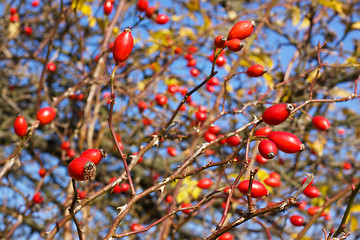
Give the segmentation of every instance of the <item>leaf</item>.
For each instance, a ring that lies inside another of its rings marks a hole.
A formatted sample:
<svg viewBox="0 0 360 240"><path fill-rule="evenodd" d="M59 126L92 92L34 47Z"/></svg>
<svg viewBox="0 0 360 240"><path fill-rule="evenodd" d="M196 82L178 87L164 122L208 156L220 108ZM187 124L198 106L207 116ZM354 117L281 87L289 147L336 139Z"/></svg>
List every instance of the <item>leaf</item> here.
<svg viewBox="0 0 360 240"><path fill-rule="evenodd" d="M179 33L180 37L189 37L191 39L195 39L196 36L195 35L194 31L190 28L185 27L181 27L179 30Z"/></svg>
<svg viewBox="0 0 360 240"><path fill-rule="evenodd" d="M147 55L150 55L155 52L159 49L159 45L158 44L155 44L151 45L151 46L147 48Z"/></svg>
<svg viewBox="0 0 360 240"><path fill-rule="evenodd" d="M335 0L318 0L318 4L320 4L324 6L328 7L341 14L344 14L343 10L343 6L342 2Z"/></svg>
<svg viewBox="0 0 360 240"><path fill-rule="evenodd" d="M326 138L323 137L323 135L319 134L317 139L313 142L308 141L308 144L310 148L316 155L321 156L323 155L324 145L325 145L327 141Z"/></svg>
<svg viewBox="0 0 360 240"><path fill-rule="evenodd" d="M18 21L14 22L10 22L8 26L7 33L8 40L9 39L13 39L17 37L19 35L20 31L20 22Z"/></svg>
<svg viewBox="0 0 360 240"><path fill-rule="evenodd" d="M71 7L73 9L81 9L85 1L86 0L73 0Z"/></svg>
<svg viewBox="0 0 360 240"><path fill-rule="evenodd" d="M351 212L357 213L360 212L360 204L356 204L351 207Z"/></svg>
<svg viewBox="0 0 360 240"><path fill-rule="evenodd" d="M360 21L353 23L351 26L352 29L355 29L360 30Z"/></svg>
<svg viewBox="0 0 360 240"><path fill-rule="evenodd" d="M266 72L263 76L263 77L265 81L265 83L268 87L273 88L275 84L274 83L273 77L269 74L267 73Z"/></svg>
<svg viewBox="0 0 360 240"><path fill-rule="evenodd" d="M342 88L336 87L335 87L330 90L329 91L329 95L334 98L339 97L341 98L350 96L351 94L352 93Z"/></svg>
<svg viewBox="0 0 360 240"><path fill-rule="evenodd" d="M301 13L299 8L295 6L293 6L292 8L291 6L290 12L291 16L292 26L297 26L299 23L301 19Z"/></svg>
<svg viewBox="0 0 360 240"><path fill-rule="evenodd" d="M357 218L355 216L351 216L350 221L350 232L356 232L358 228L359 224Z"/></svg>
<svg viewBox="0 0 360 240"><path fill-rule="evenodd" d="M177 79L175 78L169 78L171 79L167 79L164 81L165 85L178 85L179 84Z"/></svg>
<svg viewBox="0 0 360 240"><path fill-rule="evenodd" d="M81 8L81 12L86 16L91 16L92 12L91 6L87 4L83 4Z"/></svg>
<svg viewBox="0 0 360 240"><path fill-rule="evenodd" d="M311 83L315 78L318 71L318 69L315 69L309 73L306 79L306 83L307 82ZM319 72L318 77L318 79L321 75L321 72Z"/></svg>
<svg viewBox="0 0 360 240"><path fill-rule="evenodd" d="M187 4L187 6L190 12L196 11L200 10L200 4L199 0L191 0L193 1L189 1Z"/></svg>
<svg viewBox="0 0 360 240"><path fill-rule="evenodd" d="M171 21L176 22L180 21L185 18L184 17L184 16L179 15L181 16L177 15L172 15L171 17Z"/></svg>
<svg viewBox="0 0 360 240"><path fill-rule="evenodd" d="M304 29L309 27L310 25L310 21L306 16L301 23L299 27L300 29Z"/></svg>
<svg viewBox="0 0 360 240"><path fill-rule="evenodd" d="M88 22L90 27L94 27L95 26L97 21L95 20L97 19L91 16L88 18Z"/></svg>

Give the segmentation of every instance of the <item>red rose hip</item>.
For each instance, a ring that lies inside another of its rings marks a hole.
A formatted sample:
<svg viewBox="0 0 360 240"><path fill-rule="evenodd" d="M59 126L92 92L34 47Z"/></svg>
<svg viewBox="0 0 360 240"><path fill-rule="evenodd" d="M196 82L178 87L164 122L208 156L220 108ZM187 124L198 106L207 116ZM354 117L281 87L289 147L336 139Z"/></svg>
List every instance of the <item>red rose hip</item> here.
<svg viewBox="0 0 360 240"><path fill-rule="evenodd" d="M14 130L17 135L21 137L25 136L27 133L27 128L28 126L25 118L21 116L19 116L15 119L14 124Z"/></svg>
<svg viewBox="0 0 360 240"><path fill-rule="evenodd" d="M41 125L45 125L53 121L56 115L56 110L53 108L49 107L45 107L45 108L40 109L37 114L37 118L39 121Z"/></svg>
<svg viewBox="0 0 360 240"><path fill-rule="evenodd" d="M268 108L263 112L262 119L265 123L272 126L274 125L278 125L285 121L287 119L291 112L294 108L293 105L289 104L277 104Z"/></svg>
<svg viewBox="0 0 360 240"><path fill-rule="evenodd" d="M254 180L252 184L251 195L251 197L255 198L259 198L265 196L267 196L269 193L268 189L266 189L266 188L261 182L257 181ZM249 187L249 180L245 180L241 182L240 183L237 188L239 189L239 191L245 195L246 195Z"/></svg>
<svg viewBox="0 0 360 240"><path fill-rule="evenodd" d="M241 40L251 35L254 29L255 24L251 21L243 20L244 21L240 21L233 26L229 32L228 36L228 40L234 39L238 39Z"/></svg>
<svg viewBox="0 0 360 240"><path fill-rule="evenodd" d="M256 64L251 66L247 69L246 74L250 77L259 77L263 75L263 74L267 72L267 71L263 66Z"/></svg>
<svg viewBox="0 0 360 240"><path fill-rule="evenodd" d="M213 181L212 180L208 178L203 178L205 179L200 179L198 182L197 186L202 189L206 189L210 188L213 184Z"/></svg>
<svg viewBox="0 0 360 240"><path fill-rule="evenodd" d="M87 158L83 157L78 157L71 161L68 166L68 172L71 178L75 180L82 181L86 180L94 176L95 174L95 170L96 170L94 162Z"/></svg>
<svg viewBox="0 0 360 240"><path fill-rule="evenodd" d="M102 159L106 157L107 154L105 153L103 149L88 149L81 153L80 157L84 157L87 158L93 162L94 162L95 165L98 165Z"/></svg>
<svg viewBox="0 0 360 240"><path fill-rule="evenodd" d="M258 148L260 155L267 159L271 159L275 157L277 153L277 148L274 142L270 140L262 140L259 144Z"/></svg>
<svg viewBox="0 0 360 240"><path fill-rule="evenodd" d="M330 124L329 120L324 117L320 116L316 116L312 118L312 123L315 128L321 131L326 131L329 127L330 129L331 124Z"/></svg>
<svg viewBox="0 0 360 240"><path fill-rule="evenodd" d="M305 147L297 137L293 134L286 132L277 131L273 132L268 135L268 139L269 139L275 143L278 149L286 153L295 153L304 149Z"/></svg>
<svg viewBox="0 0 360 240"><path fill-rule="evenodd" d="M304 224L304 218L302 216L298 215L294 215L290 217L290 222L295 226L303 226Z"/></svg>
<svg viewBox="0 0 360 240"><path fill-rule="evenodd" d="M134 42L133 37L131 31L131 30L128 26L116 39L114 45L113 53L113 57L116 63L123 62L128 59L132 51Z"/></svg>

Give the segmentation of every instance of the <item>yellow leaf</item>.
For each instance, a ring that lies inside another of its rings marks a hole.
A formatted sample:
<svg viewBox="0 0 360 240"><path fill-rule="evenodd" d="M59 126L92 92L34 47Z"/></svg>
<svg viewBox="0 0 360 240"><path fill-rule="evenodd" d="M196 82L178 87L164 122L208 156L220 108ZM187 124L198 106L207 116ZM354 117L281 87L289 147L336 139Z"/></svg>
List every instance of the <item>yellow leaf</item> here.
<svg viewBox="0 0 360 240"><path fill-rule="evenodd" d="M263 182L265 179L269 177L269 173L265 170L263 169L259 169L256 175L259 180Z"/></svg>
<svg viewBox="0 0 360 240"><path fill-rule="evenodd" d="M343 6L342 2L335 0L318 0L318 3L324 6L328 7L341 14L343 14Z"/></svg>
<svg viewBox="0 0 360 240"><path fill-rule="evenodd" d="M118 27L116 25L113 29L113 33L114 35L118 35L119 31L120 31Z"/></svg>
<svg viewBox="0 0 360 240"><path fill-rule="evenodd" d="M275 84L274 83L273 77L269 74L265 73L263 76L263 77L265 81L265 83L268 87L273 88Z"/></svg>
<svg viewBox="0 0 360 240"><path fill-rule="evenodd" d="M7 33L7 38L9 39L13 39L17 37L19 35L20 31L20 22L18 21L14 22L10 22L8 26Z"/></svg>
<svg viewBox="0 0 360 240"><path fill-rule="evenodd" d="M229 92L233 92L233 88L231 84L228 83L226 86L226 91Z"/></svg>
<svg viewBox="0 0 360 240"><path fill-rule="evenodd" d="M360 21L353 23L351 26L352 29L356 29L360 30Z"/></svg>
<svg viewBox="0 0 360 240"><path fill-rule="evenodd" d="M301 29L308 28L310 25L310 21L306 16L301 23L299 27Z"/></svg>
<svg viewBox="0 0 360 240"><path fill-rule="evenodd" d="M189 200L189 194L187 190L183 187L180 187L179 192L176 199L177 203L181 203L187 200L188 198Z"/></svg>
<svg viewBox="0 0 360 240"><path fill-rule="evenodd" d="M182 27L179 29L179 33L180 37L188 37L192 39L193 39L197 36L193 36L195 35L194 31L190 28L185 27Z"/></svg>
<svg viewBox="0 0 360 240"><path fill-rule="evenodd" d="M319 191L321 192L322 196L327 196L327 194L329 190L329 186L327 185L323 185L319 187Z"/></svg>
<svg viewBox="0 0 360 240"><path fill-rule="evenodd" d="M357 213L360 212L360 204L356 204L351 207L351 212Z"/></svg>
<svg viewBox="0 0 360 240"><path fill-rule="evenodd" d="M96 18L95 18L91 16L90 16L88 20L89 24L90 27L94 27L96 24Z"/></svg>
<svg viewBox="0 0 360 240"><path fill-rule="evenodd" d="M327 142L325 138L320 134L317 139L313 142L308 142L308 144L310 148L316 155L321 156L323 155L324 146L326 143Z"/></svg>
<svg viewBox="0 0 360 240"><path fill-rule="evenodd" d="M311 205L320 207L321 206L325 203L325 200L323 198L319 197L311 199Z"/></svg>
<svg viewBox="0 0 360 240"><path fill-rule="evenodd" d="M86 16L91 16L92 12L91 6L87 4L83 4L81 8L81 12Z"/></svg>
<svg viewBox="0 0 360 240"><path fill-rule="evenodd" d="M155 52L159 49L159 45L158 44L155 44L151 45L151 46L147 48L147 55L150 55Z"/></svg>
<svg viewBox="0 0 360 240"><path fill-rule="evenodd" d="M137 86L138 90L143 91L145 87L145 82L143 81L141 81L137 83Z"/></svg>
<svg viewBox="0 0 360 240"><path fill-rule="evenodd" d="M226 71L229 72L231 71L231 66L227 63L223 66Z"/></svg>
<svg viewBox="0 0 360 240"><path fill-rule="evenodd" d="M310 82L311 83L315 78L318 71L318 69L314 69L316 70L311 71L308 75L306 79L306 82ZM321 72L319 72L318 77L318 79L321 75Z"/></svg>
<svg viewBox="0 0 360 240"><path fill-rule="evenodd" d="M202 191L202 189L198 187L193 188L190 192L189 192L193 198L193 199L197 199Z"/></svg>
<svg viewBox="0 0 360 240"><path fill-rule="evenodd" d="M301 19L301 13L299 8L295 6L293 6L293 8L292 6L290 10L291 16L292 26L297 26L299 23Z"/></svg>
<svg viewBox="0 0 360 240"><path fill-rule="evenodd" d="M172 15L171 17L171 21L176 22L181 21L184 17L185 16L177 15Z"/></svg>
<svg viewBox="0 0 360 240"><path fill-rule="evenodd" d="M81 9L85 1L86 0L73 0L71 8L74 9Z"/></svg>
<svg viewBox="0 0 360 240"><path fill-rule="evenodd" d="M189 1L187 4L187 6L190 12L197 11L200 9L200 4L199 0L191 0L193 1Z"/></svg>
<svg viewBox="0 0 360 240"><path fill-rule="evenodd" d="M271 69L273 68L273 60L268 56L262 53L260 49L257 49L253 51L252 55L249 56L249 60L257 64L259 64L266 67L266 68Z"/></svg>
<svg viewBox="0 0 360 240"><path fill-rule="evenodd" d="M350 232L356 232L358 228L359 224L356 217L352 216L351 215L350 222Z"/></svg>
<svg viewBox="0 0 360 240"><path fill-rule="evenodd" d="M335 87L330 90L329 89L329 94L330 96L335 98L337 97L344 98L342 97L347 97L351 95L351 92L346 90L342 88L336 87Z"/></svg>
<svg viewBox="0 0 360 240"><path fill-rule="evenodd" d="M167 79L163 82L167 85L178 85L178 80L175 78L169 78L171 79Z"/></svg>

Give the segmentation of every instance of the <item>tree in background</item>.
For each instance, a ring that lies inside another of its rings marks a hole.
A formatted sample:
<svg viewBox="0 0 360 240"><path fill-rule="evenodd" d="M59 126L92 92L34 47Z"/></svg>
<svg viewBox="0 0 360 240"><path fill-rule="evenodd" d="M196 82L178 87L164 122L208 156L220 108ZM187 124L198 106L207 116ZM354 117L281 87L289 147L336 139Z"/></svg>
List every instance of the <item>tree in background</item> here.
<svg viewBox="0 0 360 240"><path fill-rule="evenodd" d="M151 0L87 1L19 1L2 2L0 59L1 93L0 137L1 145L0 176L0 236L5 239L221 239L359 239L358 222L360 203L356 196L360 187L359 162L360 113L358 106L360 5L355 1L299 1L242 1L218 0L155 1Z"/></svg>

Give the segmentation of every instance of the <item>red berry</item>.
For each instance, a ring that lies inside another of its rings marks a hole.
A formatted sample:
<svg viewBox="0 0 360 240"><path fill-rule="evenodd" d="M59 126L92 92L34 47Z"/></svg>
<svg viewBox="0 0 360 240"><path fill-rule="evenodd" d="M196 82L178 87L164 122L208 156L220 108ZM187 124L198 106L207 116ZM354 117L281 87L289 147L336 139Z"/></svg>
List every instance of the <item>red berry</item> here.
<svg viewBox="0 0 360 240"><path fill-rule="evenodd" d="M267 161L268 160L259 154L257 154L256 159L255 159L257 163L261 164L265 164Z"/></svg>
<svg viewBox="0 0 360 240"><path fill-rule="evenodd" d="M155 12L156 9L153 5L152 7L148 7L145 14L147 16L145 17L151 18L152 16Z"/></svg>
<svg viewBox="0 0 360 240"><path fill-rule="evenodd" d="M227 46L229 50L233 52L237 52L241 50L242 50L245 45L241 40L237 39L231 39L230 41L229 39Z"/></svg>
<svg viewBox="0 0 360 240"><path fill-rule="evenodd" d="M179 206L182 208L192 207L192 204L190 203L183 203ZM182 210L182 212L184 212L186 214L191 214L193 211L193 209L189 209L185 210Z"/></svg>
<svg viewBox="0 0 360 240"><path fill-rule="evenodd" d="M233 235L227 232L223 234L217 239L220 240L233 240L234 239Z"/></svg>
<svg viewBox="0 0 360 240"><path fill-rule="evenodd" d="M67 149L66 153L68 157L69 156L71 158L73 158L75 156L76 152L72 149Z"/></svg>
<svg viewBox="0 0 360 240"><path fill-rule="evenodd" d="M290 217L290 222L295 226L303 226L304 224L304 218L302 216L298 215L294 215Z"/></svg>
<svg viewBox="0 0 360 240"><path fill-rule="evenodd" d="M220 84L220 82L218 78L217 77L213 77L209 79L208 84L216 86Z"/></svg>
<svg viewBox="0 0 360 240"><path fill-rule="evenodd" d="M329 120L324 117L320 116L316 116L312 118L312 123L315 128L321 131L326 131L329 127L330 129L331 124L330 124Z"/></svg>
<svg viewBox="0 0 360 240"><path fill-rule="evenodd" d="M352 167L351 163L347 162L344 162L343 167L345 170L348 170L352 168Z"/></svg>
<svg viewBox="0 0 360 240"><path fill-rule="evenodd" d="M131 30L128 26L116 39L114 45L113 53L113 57L116 63L123 62L129 57L132 51L134 42L133 37L131 31Z"/></svg>
<svg viewBox="0 0 360 240"><path fill-rule="evenodd" d="M45 108L40 109L37 114L37 118L40 122L41 125L45 125L53 121L56 115L56 110L53 108L49 107L45 107Z"/></svg>
<svg viewBox="0 0 360 240"><path fill-rule="evenodd" d="M148 8L148 0L139 0L137 4L137 7L138 11L145 12Z"/></svg>
<svg viewBox="0 0 360 240"><path fill-rule="evenodd" d="M28 126L25 118L21 116L19 116L15 119L14 124L14 130L16 134L20 137L22 137L26 135L27 133L27 128Z"/></svg>
<svg viewBox="0 0 360 240"><path fill-rule="evenodd" d="M307 186L303 192L304 194L305 195L310 198L314 198L319 197L321 193L320 193L319 189L314 186L308 186L308 188Z"/></svg>
<svg viewBox="0 0 360 240"><path fill-rule="evenodd" d="M232 136L226 139L227 144L231 145L229 146L234 146L234 147L239 145L241 141L241 137L237 135L233 135L235 136Z"/></svg>
<svg viewBox="0 0 360 240"><path fill-rule="evenodd" d="M196 59L192 58L194 59L189 60L187 64L188 67L192 67L196 65L197 62Z"/></svg>
<svg viewBox="0 0 360 240"><path fill-rule="evenodd" d="M263 74L267 72L267 71L263 66L256 64L258 65L253 65L248 68L246 72L246 74L250 77L259 77L263 75Z"/></svg>
<svg viewBox="0 0 360 240"><path fill-rule="evenodd" d="M56 70L56 66L53 62L49 62L47 65L47 70L51 72L54 72Z"/></svg>
<svg viewBox="0 0 360 240"><path fill-rule="evenodd" d="M29 36L32 35L32 28L28 26L25 26L24 29L25 34Z"/></svg>
<svg viewBox="0 0 360 240"><path fill-rule="evenodd" d="M143 161L143 157L141 157L138 161L137 163L141 163ZM136 152L131 155L134 157L136 157L138 153Z"/></svg>
<svg viewBox="0 0 360 240"><path fill-rule="evenodd" d="M35 7L37 7L40 3L40 1L38 0L33 0L32 2L32 6Z"/></svg>
<svg viewBox="0 0 360 240"><path fill-rule="evenodd" d="M298 138L293 134L286 132L277 131L273 132L268 135L268 139L272 140L276 145L278 149L286 153L295 153L304 149L304 146Z"/></svg>
<svg viewBox="0 0 360 240"><path fill-rule="evenodd" d="M277 153L277 148L275 144L275 143L270 140L262 140L259 144L258 148L260 155L267 159L271 159L275 157Z"/></svg>
<svg viewBox="0 0 360 240"><path fill-rule="evenodd" d="M189 53L196 53L198 50L196 46L189 46L187 50L188 50Z"/></svg>
<svg viewBox="0 0 360 240"><path fill-rule="evenodd" d="M191 75L194 77L198 76L200 73L200 71L198 69L194 68L190 70Z"/></svg>
<svg viewBox="0 0 360 240"><path fill-rule="evenodd" d="M145 227L141 225L136 223L133 223L130 228L132 232L133 231L138 231L143 229Z"/></svg>
<svg viewBox="0 0 360 240"><path fill-rule="evenodd" d="M148 108L146 107L148 107L146 102L142 101L138 103L138 107L140 112L142 112Z"/></svg>
<svg viewBox="0 0 360 240"><path fill-rule="evenodd" d="M89 159L89 160L93 161L95 165L98 165L102 159L106 157L107 154L101 149L88 149L81 153L80 157L84 157Z"/></svg>
<svg viewBox="0 0 360 240"><path fill-rule="evenodd" d="M46 173L46 169L42 168L38 170L40 171L38 172L40 177L44 177Z"/></svg>
<svg viewBox="0 0 360 240"><path fill-rule="evenodd" d="M269 177L264 180L264 181L266 185L273 187L280 187L282 184L280 180L281 179L278 179L273 177Z"/></svg>
<svg viewBox="0 0 360 240"><path fill-rule="evenodd" d="M293 105L289 104L277 104L268 108L263 112L262 119L266 124L271 125L278 125L285 121L287 119L291 112L294 108Z"/></svg>
<svg viewBox="0 0 360 240"><path fill-rule="evenodd" d="M303 184L306 182L307 178L306 176L302 181L302 185ZM313 179L308 186L311 186L313 184L314 180L315 179Z"/></svg>
<svg viewBox="0 0 360 240"><path fill-rule="evenodd" d="M210 188L213 184L213 181L212 180L208 178L203 178L205 179L200 179L197 184L198 187L202 189L206 189Z"/></svg>
<svg viewBox="0 0 360 240"><path fill-rule="evenodd" d="M197 120L201 122L205 121L207 116L206 112L201 111L197 111L195 114Z"/></svg>
<svg viewBox="0 0 360 240"><path fill-rule="evenodd" d="M216 135L213 135L215 134L208 132L210 131L208 131L204 133L204 137L205 141L210 142L211 142L217 139Z"/></svg>
<svg viewBox="0 0 360 240"><path fill-rule="evenodd" d="M254 180L252 186L251 193L251 197L256 198L258 198L269 195L269 191L261 182L257 181ZM249 180L245 180L241 182L240 183L237 187L242 194L246 195L249 187Z"/></svg>
<svg viewBox="0 0 360 240"><path fill-rule="evenodd" d="M169 21L169 17L167 15L163 14L158 14L155 21L157 21L155 22L162 25L165 24Z"/></svg>
<svg viewBox="0 0 360 240"><path fill-rule="evenodd" d="M215 92L215 88L214 85L206 84L206 90L211 93L214 92Z"/></svg>
<svg viewBox="0 0 360 240"><path fill-rule="evenodd" d="M167 104L168 100L167 97L161 94L157 94L155 97L155 99L157 103L159 106L163 106Z"/></svg>
<svg viewBox="0 0 360 240"><path fill-rule="evenodd" d="M167 203L171 203L173 200L173 196L171 195L167 195L165 199L165 200Z"/></svg>
<svg viewBox="0 0 360 240"><path fill-rule="evenodd" d="M10 14L13 15L17 13L17 9L13 7L11 7L10 10Z"/></svg>
<svg viewBox="0 0 360 240"><path fill-rule="evenodd" d="M40 194L42 193L35 193L32 200L33 200L34 203L40 203L38 204L43 203L44 199L42 195Z"/></svg>
<svg viewBox="0 0 360 240"><path fill-rule="evenodd" d="M180 91L180 89L179 85L175 84L172 84L168 86L168 92L172 94L176 94L175 93Z"/></svg>
<svg viewBox="0 0 360 240"><path fill-rule="evenodd" d="M233 26L229 32L228 36L228 40L235 39L233 38L241 40L251 35L254 29L254 24L252 21L242 20L244 21L240 21Z"/></svg>
<svg viewBox="0 0 360 240"><path fill-rule="evenodd" d="M122 191L120 187L120 185L115 185L113 189L112 188L112 193L116 194L120 194Z"/></svg>
<svg viewBox="0 0 360 240"><path fill-rule="evenodd" d="M81 190L78 194L79 199L85 199L87 194L87 193L84 189L82 192Z"/></svg>
<svg viewBox="0 0 360 240"><path fill-rule="evenodd" d="M189 60L193 59L193 55L191 53L187 53L184 57L185 59L189 61Z"/></svg>
<svg viewBox="0 0 360 240"><path fill-rule="evenodd" d="M95 174L95 166L94 162L93 162L87 158L83 157L78 157L71 161L68 166L68 172L71 178L72 178L79 181L83 181L88 179L94 176Z"/></svg>
<svg viewBox="0 0 360 240"><path fill-rule="evenodd" d="M210 133L215 134L215 135L219 133L221 129L220 126L216 125L211 125L208 130Z"/></svg>
<svg viewBox="0 0 360 240"><path fill-rule="evenodd" d="M254 136L259 136L266 137L271 133L272 129L269 127L265 127L261 128L257 130L254 132Z"/></svg>
<svg viewBox="0 0 360 240"><path fill-rule="evenodd" d="M225 66L226 60L226 58L225 57L220 55L216 60L216 62L215 62L217 66L222 67L224 64Z"/></svg>
<svg viewBox="0 0 360 240"><path fill-rule="evenodd" d="M215 47L219 48L223 48L227 46L227 39L226 37L222 35L219 35L215 38L214 43Z"/></svg>
<svg viewBox="0 0 360 240"><path fill-rule="evenodd" d="M177 151L176 148L172 147L168 147L167 150L168 154L171 156L176 156L177 155Z"/></svg>
<svg viewBox="0 0 360 240"><path fill-rule="evenodd" d="M178 54L182 52L182 51L181 47L176 47L174 51L177 55Z"/></svg>
<svg viewBox="0 0 360 240"><path fill-rule="evenodd" d="M17 15L12 15L11 14L10 19L11 22L15 22L19 21L19 16Z"/></svg>
<svg viewBox="0 0 360 240"><path fill-rule="evenodd" d="M311 216L315 215L320 209L320 208L316 206L311 206L313 207L309 207L307 211L307 213ZM327 214L324 212L322 212L320 216L324 216Z"/></svg>
<svg viewBox="0 0 360 240"><path fill-rule="evenodd" d="M64 141L64 143L63 141L60 147L62 148L60 149L67 150L70 148L70 143L68 141Z"/></svg>
<svg viewBox="0 0 360 240"><path fill-rule="evenodd" d="M275 172L272 172L268 175L273 178L278 179L280 180L280 176L279 173Z"/></svg>
<svg viewBox="0 0 360 240"><path fill-rule="evenodd" d="M120 187L121 192L126 192L130 189L130 185L127 183L122 183L121 182Z"/></svg>
<svg viewBox="0 0 360 240"><path fill-rule="evenodd" d="M109 15L112 11L113 7L113 2L111 1L105 1L104 6L104 13L105 15Z"/></svg>
<svg viewBox="0 0 360 240"><path fill-rule="evenodd" d="M307 205L306 201L303 201L299 202L297 207L302 210L306 210L305 209Z"/></svg>

